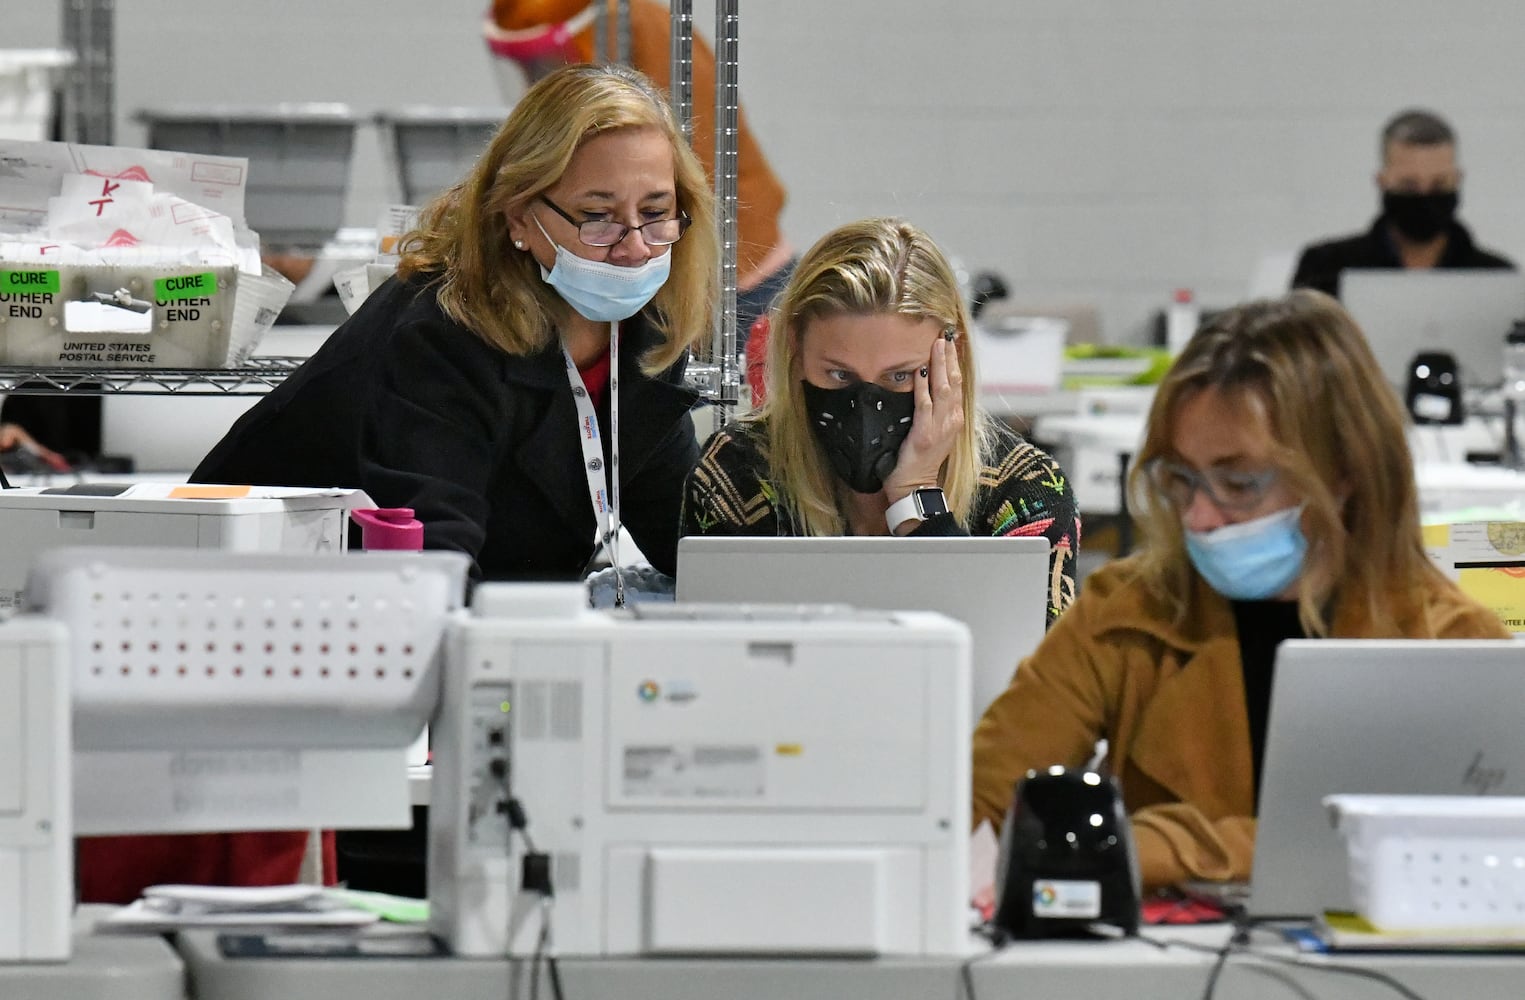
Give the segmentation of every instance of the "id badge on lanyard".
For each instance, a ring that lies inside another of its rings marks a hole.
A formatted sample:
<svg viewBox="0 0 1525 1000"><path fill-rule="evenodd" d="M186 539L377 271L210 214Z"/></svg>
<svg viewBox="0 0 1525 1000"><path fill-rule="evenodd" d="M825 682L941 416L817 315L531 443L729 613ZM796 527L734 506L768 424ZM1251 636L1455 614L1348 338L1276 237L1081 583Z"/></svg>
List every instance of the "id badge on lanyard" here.
<svg viewBox="0 0 1525 1000"><path fill-rule="evenodd" d="M615 607L623 607L626 603L623 577L618 548L620 526L618 404L619 366L619 326L618 322L610 324L610 362L609 385L610 409L610 468L605 467L596 408L573 359L563 343L565 365L579 420L579 436L590 499L599 530L595 551L601 547L608 552L615 579Z"/></svg>

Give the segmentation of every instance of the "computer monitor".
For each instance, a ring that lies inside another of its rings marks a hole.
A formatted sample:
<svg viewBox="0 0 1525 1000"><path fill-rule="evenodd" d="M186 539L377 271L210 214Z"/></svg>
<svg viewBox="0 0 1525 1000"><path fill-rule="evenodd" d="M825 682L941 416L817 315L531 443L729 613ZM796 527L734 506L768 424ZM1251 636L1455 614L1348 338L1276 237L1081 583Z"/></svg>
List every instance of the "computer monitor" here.
<svg viewBox="0 0 1525 1000"><path fill-rule="evenodd" d="M676 595L679 602L812 603L844 604L867 609L936 611L963 622L972 633L972 718L977 720L989 703L1009 685L1017 663L1037 646L1046 628L1050 546L1044 538L941 537L931 538L693 536L679 540Z"/></svg>
<svg viewBox="0 0 1525 1000"><path fill-rule="evenodd" d="M1401 391L1407 386L1410 365L1417 353L1442 350L1456 357L1464 386L1495 386L1500 380L1504 339L1515 320L1525 318L1525 275L1505 270L1435 270L1351 269L1341 272L1340 300L1367 336L1387 381Z"/></svg>
<svg viewBox="0 0 1525 1000"><path fill-rule="evenodd" d="M1335 793L1490 795L1525 795L1525 726L1521 725L1520 706L1525 703L1525 646L1510 640L1301 640L1284 642L1278 649L1262 776L1249 911L1256 916L1302 916L1351 908L1345 844L1332 826L1321 799Z"/></svg>

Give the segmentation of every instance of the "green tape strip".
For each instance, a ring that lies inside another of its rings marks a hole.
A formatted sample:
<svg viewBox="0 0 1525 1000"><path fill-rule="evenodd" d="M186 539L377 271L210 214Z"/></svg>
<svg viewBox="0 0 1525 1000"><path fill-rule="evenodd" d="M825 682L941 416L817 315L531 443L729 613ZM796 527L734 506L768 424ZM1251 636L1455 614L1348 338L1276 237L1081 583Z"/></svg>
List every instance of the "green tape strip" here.
<svg viewBox="0 0 1525 1000"><path fill-rule="evenodd" d="M179 275L154 280L156 300L162 302L213 296L218 292L217 276L214 272Z"/></svg>
<svg viewBox="0 0 1525 1000"><path fill-rule="evenodd" d="M60 276L57 270L15 270L13 271L0 271L0 293L58 293L60 289Z"/></svg>

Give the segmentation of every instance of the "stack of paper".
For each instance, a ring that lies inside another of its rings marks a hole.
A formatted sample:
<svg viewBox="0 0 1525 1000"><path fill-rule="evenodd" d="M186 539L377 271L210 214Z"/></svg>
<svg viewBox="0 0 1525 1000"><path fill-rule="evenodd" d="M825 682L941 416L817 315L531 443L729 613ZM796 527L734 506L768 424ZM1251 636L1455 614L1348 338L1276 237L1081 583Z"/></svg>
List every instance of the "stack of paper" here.
<svg viewBox="0 0 1525 1000"><path fill-rule="evenodd" d="M259 887L225 887L182 885L157 885L145 889L143 897L97 922L96 931L116 933L160 933L193 928L359 928L380 920L378 913L354 906L317 885L294 885Z"/></svg>

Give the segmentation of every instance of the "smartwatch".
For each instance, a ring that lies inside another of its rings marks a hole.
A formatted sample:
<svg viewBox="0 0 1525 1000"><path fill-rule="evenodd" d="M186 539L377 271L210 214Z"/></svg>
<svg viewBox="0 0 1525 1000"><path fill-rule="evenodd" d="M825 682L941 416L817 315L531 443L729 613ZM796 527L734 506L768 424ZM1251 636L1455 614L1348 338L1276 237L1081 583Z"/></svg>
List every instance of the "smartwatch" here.
<svg viewBox="0 0 1525 1000"><path fill-rule="evenodd" d="M890 505L886 512L887 528L893 533L901 523L911 520L922 522L935 516L949 513L943 489L937 487L916 489L906 496Z"/></svg>

